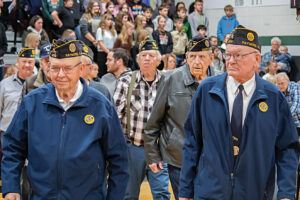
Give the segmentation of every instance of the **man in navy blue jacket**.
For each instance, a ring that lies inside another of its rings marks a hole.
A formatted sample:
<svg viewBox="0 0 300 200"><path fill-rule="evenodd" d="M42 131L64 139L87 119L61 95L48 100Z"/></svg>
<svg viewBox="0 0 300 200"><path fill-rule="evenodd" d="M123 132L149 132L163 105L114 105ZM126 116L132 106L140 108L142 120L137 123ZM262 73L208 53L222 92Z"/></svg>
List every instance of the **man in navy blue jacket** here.
<svg viewBox="0 0 300 200"><path fill-rule="evenodd" d="M260 51L261 47L258 42L258 34L239 25L233 32L228 42L224 57L226 61L227 73L206 79L201 83L196 92L184 127L185 131L185 138L183 150L183 164L180 177L180 190L179 195L181 200L202 200L206 199L217 200L262 200L271 196L267 191L270 185L274 185L274 170L274 166L277 165L277 182L279 189L277 197L282 200L294 199L296 191L296 173L298 165L298 153L296 149L298 141L297 132L288 104L279 89L274 85L260 78L255 71L260 62Z"/></svg>
<svg viewBox="0 0 300 200"><path fill-rule="evenodd" d="M27 173L31 188L31 199L70 199L74 200L93 199L104 199L104 195L102 190L107 169L109 175L106 199L113 200L123 200L128 179L128 167L127 148L123 132L116 112L113 105L99 92L89 87L80 76L83 69L82 59L83 51L79 41L58 41L54 42L50 55L50 67L51 83L35 90L23 98L22 102L3 138L2 180L3 185L2 190L6 200L13 199L20 200L20 174L26 158L28 159Z"/></svg>

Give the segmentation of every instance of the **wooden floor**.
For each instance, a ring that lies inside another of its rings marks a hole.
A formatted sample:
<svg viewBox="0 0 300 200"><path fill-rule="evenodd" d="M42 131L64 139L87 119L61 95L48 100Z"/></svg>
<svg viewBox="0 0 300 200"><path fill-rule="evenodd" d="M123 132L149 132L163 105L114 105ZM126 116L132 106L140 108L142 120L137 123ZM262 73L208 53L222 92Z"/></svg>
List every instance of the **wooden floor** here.
<svg viewBox="0 0 300 200"><path fill-rule="evenodd" d="M150 189L149 184L148 182L144 181L141 186L139 200L153 200ZM172 191L171 184L169 184L169 190L171 193L171 200L175 200L174 196Z"/></svg>

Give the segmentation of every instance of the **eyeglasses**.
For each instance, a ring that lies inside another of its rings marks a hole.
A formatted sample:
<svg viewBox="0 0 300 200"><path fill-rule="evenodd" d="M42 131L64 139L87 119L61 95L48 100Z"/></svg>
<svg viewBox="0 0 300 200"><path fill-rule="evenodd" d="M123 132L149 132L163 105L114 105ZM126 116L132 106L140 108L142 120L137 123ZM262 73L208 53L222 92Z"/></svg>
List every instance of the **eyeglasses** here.
<svg viewBox="0 0 300 200"><path fill-rule="evenodd" d="M70 74L73 70L74 68L81 64L81 62L79 62L79 63L71 67L62 67L50 66L50 71L53 73L57 74L60 72L61 68L64 73L65 74Z"/></svg>
<svg viewBox="0 0 300 200"><path fill-rule="evenodd" d="M237 55L229 54L227 53L223 54L223 58L227 61L230 60L231 56L232 58L233 56L234 60L238 61L242 59L246 56L257 52L249 52L251 53L243 54L235 54Z"/></svg>

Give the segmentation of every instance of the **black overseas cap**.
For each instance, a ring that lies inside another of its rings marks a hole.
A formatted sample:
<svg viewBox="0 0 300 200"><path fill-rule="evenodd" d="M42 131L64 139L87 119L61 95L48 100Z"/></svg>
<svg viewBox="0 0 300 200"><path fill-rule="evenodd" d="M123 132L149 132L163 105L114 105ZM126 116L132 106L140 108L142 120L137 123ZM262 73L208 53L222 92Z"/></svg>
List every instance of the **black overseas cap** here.
<svg viewBox="0 0 300 200"><path fill-rule="evenodd" d="M158 46L155 40L145 40L141 42L139 46L139 52L150 50L159 50Z"/></svg>
<svg viewBox="0 0 300 200"><path fill-rule="evenodd" d="M258 35L255 31L248 29L241 25L240 25L236 28L235 28L231 34L231 36L227 43L228 44L237 45L241 45L251 47L260 51L261 51L261 46L259 43L258 39Z"/></svg>
<svg viewBox="0 0 300 200"><path fill-rule="evenodd" d="M194 37L189 41L188 48L187 46L188 51L192 52L205 51L211 51L211 45L209 39L199 35L198 35Z"/></svg>
<svg viewBox="0 0 300 200"><path fill-rule="evenodd" d="M18 57L25 58L35 58L35 52L34 48L30 48L24 47L26 48L22 48L20 52L18 53Z"/></svg>
<svg viewBox="0 0 300 200"><path fill-rule="evenodd" d="M82 55L83 47L81 44L82 43L78 40L72 40L67 39L63 40L57 40L53 41L52 46L50 52L50 57L62 59L63 58L67 58L80 56Z"/></svg>

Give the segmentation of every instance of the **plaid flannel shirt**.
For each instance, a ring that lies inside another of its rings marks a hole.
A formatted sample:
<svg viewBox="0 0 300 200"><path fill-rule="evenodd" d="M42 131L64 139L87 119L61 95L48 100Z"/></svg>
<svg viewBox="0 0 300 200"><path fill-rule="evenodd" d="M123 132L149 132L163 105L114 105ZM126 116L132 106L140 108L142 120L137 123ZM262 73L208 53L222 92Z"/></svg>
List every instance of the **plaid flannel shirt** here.
<svg viewBox="0 0 300 200"><path fill-rule="evenodd" d="M114 99L117 112L121 122L122 127L128 141L137 146L142 146L144 142L143 140L144 128L149 117L152 109L157 92L158 84L161 76L158 70L156 73L156 77L151 86L149 85L142 75L139 70L136 75L136 80L132 92L130 106L130 118L131 126L129 136L126 132L127 126L127 116L126 112L127 100L127 95L129 87L131 80L132 72L127 74L119 79L117 83L114 95Z"/></svg>
<svg viewBox="0 0 300 200"><path fill-rule="evenodd" d="M300 85L292 81L290 81L287 91L285 95L285 96L290 108L290 110L294 119L295 125L298 127L300 127Z"/></svg>

